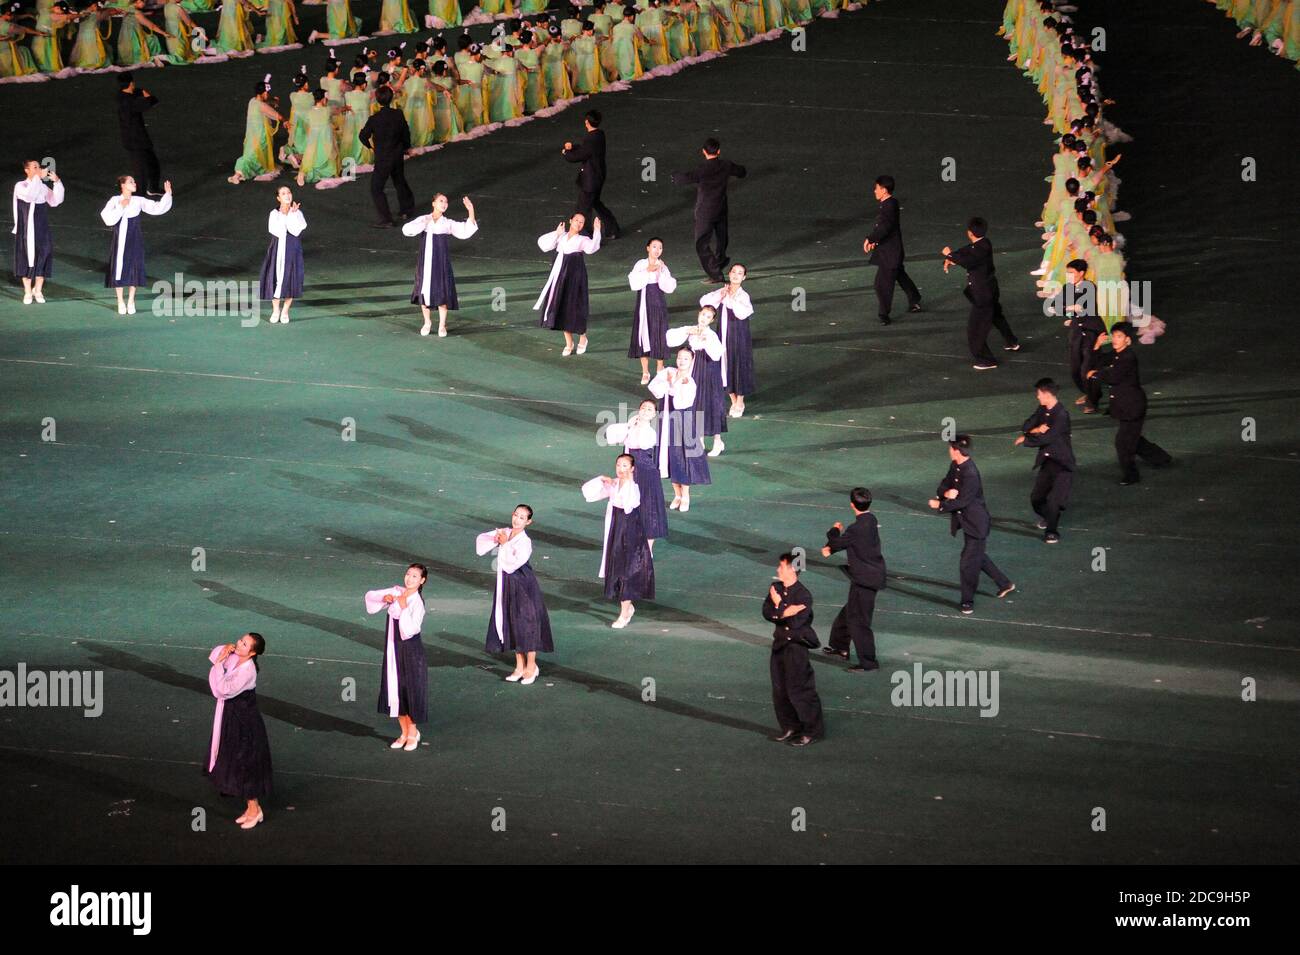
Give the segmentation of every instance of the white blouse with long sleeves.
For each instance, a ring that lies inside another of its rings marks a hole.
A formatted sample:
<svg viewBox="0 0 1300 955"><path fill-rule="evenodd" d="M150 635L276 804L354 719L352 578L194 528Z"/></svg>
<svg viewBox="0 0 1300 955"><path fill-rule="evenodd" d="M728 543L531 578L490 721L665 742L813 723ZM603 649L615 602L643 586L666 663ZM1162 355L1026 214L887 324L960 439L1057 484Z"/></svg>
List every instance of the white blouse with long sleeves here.
<svg viewBox="0 0 1300 955"><path fill-rule="evenodd" d="M476 541L476 550L479 556L484 556L497 548L495 606L493 622L498 638L504 643L503 618L503 587L504 575L513 573L529 561L532 551L532 543L526 532L521 531L501 546L496 543L497 529L478 534Z"/></svg>
<svg viewBox="0 0 1300 955"><path fill-rule="evenodd" d="M32 268L35 264L36 243L35 222L36 205L45 204L53 208L61 204L64 200L65 192L62 181L56 181L51 187L38 177L22 180L14 185L12 208L14 224L11 234L17 235L19 230L18 213L18 201L28 202L27 218L24 226L28 266Z"/></svg>
<svg viewBox="0 0 1300 955"><path fill-rule="evenodd" d="M281 292L284 275L287 235L299 236L306 228L305 218L300 209L285 213L277 208L269 212L268 225L268 232L277 240L275 278L275 283L272 298L277 299L282 297Z"/></svg>
<svg viewBox="0 0 1300 955"><path fill-rule="evenodd" d="M210 689L217 701L215 710L208 771L212 772L219 750L222 718L224 710L224 702L256 686L257 669L252 660L243 661L232 651L222 662L217 661L225 645L218 645L210 652L209 659L212 664L208 679Z"/></svg>
<svg viewBox="0 0 1300 955"><path fill-rule="evenodd" d="M610 530L614 508L621 508L627 515L640 506L641 500L639 488L630 474L625 482L615 478L607 481L598 476L585 483L582 487L583 497L589 502L594 502L604 498L608 498L602 542L602 555L598 577L603 579L605 575Z"/></svg>
<svg viewBox="0 0 1300 955"><path fill-rule="evenodd" d="M711 327L694 324L671 329L666 333L666 343L674 349L686 344L695 351L704 351L711 360L721 361L725 354L724 346L718 336Z"/></svg>
<svg viewBox="0 0 1300 955"><path fill-rule="evenodd" d="M547 280L533 308L537 310L549 305L565 254L582 252L588 255L593 254L600 249L601 234L599 228L593 228L593 235L589 238L579 234L571 235L558 229L540 236L537 242L539 249L544 252L556 251L557 255Z"/></svg>
<svg viewBox="0 0 1300 955"><path fill-rule="evenodd" d="M636 416L627 423L616 422L606 426L605 437L607 442L612 445L622 443L626 452L653 448L657 442L657 434L654 426Z"/></svg>
<svg viewBox="0 0 1300 955"><path fill-rule="evenodd" d="M478 230L477 222L453 220L444 215L435 218L430 214L410 220L401 226L405 236L413 237L424 233L423 264L421 279L421 289L424 300L428 301L431 294L432 257L433 235L448 234L459 240L466 240L475 234Z"/></svg>
<svg viewBox="0 0 1300 955"><path fill-rule="evenodd" d="M671 294L677 288L677 281L671 274L666 264L660 261L658 270L653 272L648 270L649 258L638 260L629 276L629 283L632 290L638 293L638 345L644 351L648 351L652 348L649 333L646 297L642 292L648 285L657 285L664 294Z"/></svg>
<svg viewBox="0 0 1300 955"><path fill-rule="evenodd" d="M117 227L116 258L114 265L115 279L120 280L122 273L127 232L130 220L139 216L142 212L151 215L163 215L172 208L172 193L166 192L159 201L136 195L131 196L126 207L121 205L121 195L116 195L109 200L101 212L101 219L108 227Z"/></svg>
<svg viewBox="0 0 1300 955"><path fill-rule="evenodd" d="M740 287L729 297L723 297L724 288L703 295L700 300L700 306L712 306L717 310L719 327L717 334L723 346L723 357L721 367L722 382L725 388L728 384L728 374L725 353L729 320L748 320L754 311L750 297L744 289Z"/></svg>
<svg viewBox="0 0 1300 955"><path fill-rule="evenodd" d="M386 595L400 596L405 590L401 585L366 592L365 605L367 613L373 614L387 608L386 643L385 662L389 715L396 718L399 714L399 690L396 662L394 633L395 629L401 640L408 640L418 635L425 615L425 606L421 596L417 591L408 598L406 608L402 609L397 599L385 605L382 598Z"/></svg>

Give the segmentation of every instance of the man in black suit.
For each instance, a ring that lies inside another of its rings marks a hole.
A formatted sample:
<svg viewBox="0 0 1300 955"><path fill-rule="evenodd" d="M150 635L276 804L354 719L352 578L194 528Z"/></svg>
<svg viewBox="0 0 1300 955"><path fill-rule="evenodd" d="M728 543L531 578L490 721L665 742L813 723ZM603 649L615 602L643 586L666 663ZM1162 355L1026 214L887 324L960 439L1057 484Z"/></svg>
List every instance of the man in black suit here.
<svg viewBox="0 0 1300 955"><path fill-rule="evenodd" d="M997 597L1002 598L1015 590L1015 586L986 554L986 546L991 527L991 518L984 499L980 475L971 456L972 442L970 436L958 434L949 444L950 468L928 505L933 509L951 513L951 533L954 537L959 529L963 531L964 540L960 561L961 597L960 611L966 615L974 613L974 598L981 572L988 574L998 587Z"/></svg>
<svg viewBox="0 0 1300 955"><path fill-rule="evenodd" d="M1059 542L1058 526L1060 513L1068 502L1076 465L1071 442L1071 427L1069 414L1058 398L1059 388L1051 378L1042 378L1034 385L1038 406L1034 412L1022 425L1022 432L1015 440L1015 444L1037 449L1034 467L1038 473L1030 498L1032 508L1039 517L1038 527L1045 531L1044 542L1050 544Z"/></svg>
<svg viewBox="0 0 1300 955"><path fill-rule="evenodd" d="M1086 372L1089 379L1095 378L1108 387L1109 413L1118 423L1115 446L1122 474L1121 487L1139 482L1140 478L1135 459L1140 457L1152 467L1162 467L1172 462L1172 457L1162 448L1146 439L1142 434L1147 408L1147 396L1141 384L1137 358L1132 347L1136 329L1128 322L1119 322L1110 329L1110 339L1113 351L1101 360L1100 366Z"/></svg>
<svg viewBox="0 0 1300 955"><path fill-rule="evenodd" d="M792 553L785 553L779 558L776 583L771 586L762 608L763 617L774 624L770 669L774 706L782 734L771 739L802 747L820 739L824 734L821 702L816 690L814 673L808 657L808 650L818 648L819 642L813 627L812 594L799 582Z"/></svg>
<svg viewBox="0 0 1300 955"><path fill-rule="evenodd" d="M744 178L747 173L745 166L720 158L720 144L717 139L708 138L701 149L705 160L693 171L672 174L671 180L674 185L695 184L697 189L694 217L695 240L697 255L710 284L725 284L724 273L730 261L726 254L728 239L728 218L727 185L730 177Z"/></svg>
<svg viewBox="0 0 1300 955"><path fill-rule="evenodd" d="M842 550L847 551L847 565L843 568L850 581L848 600L833 622L829 645L824 652L848 659L850 639L857 651L858 663L848 669L860 673L878 669L872 623L877 592L886 587L886 570L882 552L877 519L869 511L872 500L870 490L857 486L850 491L850 504L855 517L854 522L846 531L838 521L827 531L827 542L821 553L825 557Z"/></svg>
<svg viewBox="0 0 1300 955"><path fill-rule="evenodd" d="M403 164L411 145L409 126L402 112L391 107L394 93L390 87L385 86L378 89L376 96L380 109L370 116L358 134L359 141L374 152L374 166L370 182L370 190L378 215L374 228L391 228L395 225L385 191L386 182L391 178L397 194L400 217L404 220L412 217L415 206L414 196L405 178Z"/></svg>
<svg viewBox="0 0 1300 955"><path fill-rule="evenodd" d="M921 298L919 290L905 270L899 204L892 194L895 187L894 177L884 174L875 179L874 194L880 205L875 223L863 246L864 253L870 254L869 264L877 265L874 287L878 301L878 313L881 324L889 325L895 283L901 286L908 299L910 312L921 312Z"/></svg>
<svg viewBox="0 0 1300 955"><path fill-rule="evenodd" d="M978 216L968 222L967 235L969 244L956 250L946 247L942 250L945 274L953 263L967 269L967 281L963 293L971 304L968 320L968 343L975 370L990 370L999 366L987 344L987 337L991 327L997 327L1006 341L1005 350L1018 351L1020 346L1002 311L991 243L987 237L987 222Z"/></svg>
<svg viewBox="0 0 1300 955"><path fill-rule="evenodd" d="M144 113L157 104L158 100L147 91L136 88L134 72L118 73L118 112L121 141L130 158L133 176L139 189L148 197L161 197L161 170L150 135L144 122Z"/></svg>
<svg viewBox="0 0 1300 955"><path fill-rule="evenodd" d="M1072 380L1081 393L1075 404L1082 404L1085 415L1095 413L1100 397L1100 384L1085 377L1093 362L1093 355L1098 339L1106 334L1105 324L1098 314L1095 284L1086 280L1087 262L1081 258L1067 263L1067 283L1052 301L1050 314L1066 316L1066 324L1069 328L1067 354Z"/></svg>
<svg viewBox="0 0 1300 955"><path fill-rule="evenodd" d="M577 180L579 192L575 210L583 213L586 220L581 234L590 236L594 218L598 217L602 225L602 238L607 241L619 238L621 231L613 213L601 201L601 194L606 178L606 148L605 133L599 128L603 118L599 110L591 110L585 115L584 124L586 135L581 143L566 142L562 154L567 161L581 163Z"/></svg>

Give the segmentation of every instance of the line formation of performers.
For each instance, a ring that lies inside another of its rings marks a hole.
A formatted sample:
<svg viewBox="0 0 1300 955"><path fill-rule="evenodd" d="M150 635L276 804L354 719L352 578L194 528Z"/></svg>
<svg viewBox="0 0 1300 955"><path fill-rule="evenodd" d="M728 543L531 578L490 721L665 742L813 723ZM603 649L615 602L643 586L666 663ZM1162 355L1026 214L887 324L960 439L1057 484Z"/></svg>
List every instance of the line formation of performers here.
<svg viewBox="0 0 1300 955"><path fill-rule="evenodd" d="M1300 0L1208 0L1241 28L1237 35L1238 40L1248 38L1251 46L1265 46L1277 55L1297 62L1296 68L1300 70Z"/></svg>
<svg viewBox="0 0 1300 955"><path fill-rule="evenodd" d="M585 19L578 2L564 19L545 15L548 0L485 0L465 16L458 0L429 0L423 27L442 30L509 18L509 28L492 43L483 45L466 82L481 83L484 63L509 56L496 74L499 87L519 80L519 93L499 96L533 104L529 112L580 93L597 92L611 82L634 79L647 71L747 43L768 32L803 26L813 18L861 8L868 0L638 0L626 6L598 1ZM0 6L0 82L41 80L85 73L163 65L177 66L301 48L296 0L91 0L77 9L64 0L37 0L30 11L19 1ZM327 0L324 30L311 30L305 41L335 45L384 36L413 35L422 29L407 0L383 0L373 31L362 34L362 18L353 14L349 0ZM219 21L211 38L192 16L219 11ZM531 72L547 74L548 83L525 79ZM523 31L533 32L535 42L522 39ZM466 64L448 62L448 71ZM259 33L253 17L263 17Z"/></svg>

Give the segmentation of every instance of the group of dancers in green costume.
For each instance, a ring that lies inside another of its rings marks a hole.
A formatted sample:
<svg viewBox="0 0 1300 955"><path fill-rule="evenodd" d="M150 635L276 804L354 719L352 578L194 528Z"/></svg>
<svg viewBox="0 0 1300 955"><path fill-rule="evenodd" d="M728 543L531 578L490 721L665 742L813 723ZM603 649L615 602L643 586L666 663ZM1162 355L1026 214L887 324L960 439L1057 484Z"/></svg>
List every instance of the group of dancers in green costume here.
<svg viewBox="0 0 1300 955"><path fill-rule="evenodd" d="M1300 0L1209 0L1242 28L1237 35L1239 39L1248 38L1251 46L1267 45L1275 54L1297 62L1296 68L1300 70Z"/></svg>
<svg viewBox="0 0 1300 955"><path fill-rule="evenodd" d="M773 21L782 27L801 24L812 15L807 0L717 0L642 0L645 9L615 7L600 0L586 19L541 17L503 21L490 44L475 43L466 31L458 37L454 55L441 32L415 44L399 43L383 55L368 46L348 68L332 54L326 73L313 83L305 68L291 80L287 116L270 93L270 78L257 84L247 105L243 149L229 182L275 178L283 161L296 168L298 184L329 188L371 169L374 157L357 135L376 108L379 88L393 90L393 107L402 111L409 125L412 150L425 149L566 106L576 96L593 93L661 68L668 73L703 54L716 55L728 46L753 41ZM283 133L284 147L276 149L277 137Z"/></svg>

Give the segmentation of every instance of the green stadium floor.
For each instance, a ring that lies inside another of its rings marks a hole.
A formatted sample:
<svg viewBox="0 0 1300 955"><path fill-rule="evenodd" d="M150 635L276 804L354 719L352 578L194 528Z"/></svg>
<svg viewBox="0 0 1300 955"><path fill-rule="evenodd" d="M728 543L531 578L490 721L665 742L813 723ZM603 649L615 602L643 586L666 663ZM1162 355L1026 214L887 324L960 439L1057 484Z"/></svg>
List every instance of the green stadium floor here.
<svg viewBox="0 0 1300 955"><path fill-rule="evenodd" d="M397 231L376 232L366 183L302 191L309 289L286 326L241 327L239 317L175 317L117 314L100 276L109 241L96 216L124 165L108 76L0 88L10 159L55 156L68 201L52 213L58 258L46 305L23 308L12 285L0 305L1 669L102 669L106 700L97 720L66 709L0 709L0 841L5 862L1016 862L1294 862L1300 682L1294 573L1300 394L1288 269L1294 256L1294 128L1300 85L1290 65L1237 42L1212 6L1188 0L1173 24L1143 4L1091 4L1110 41L1103 80L1115 121L1136 137L1119 170L1134 279L1149 279L1168 334L1140 354L1153 408L1147 430L1178 462L1121 490L1107 420L1076 416L1075 445L1082 467L1059 547L1043 547L1027 502L1032 454L1010 445L1040 375L1065 377L1062 327L1041 314L1031 284L1052 141L1035 88L1004 60L999 3L892 0L810 26L806 53L777 40L591 101L606 114L611 173L605 197L629 233L591 258L593 321L590 353L561 361L559 336L538 329L531 304L550 266L534 242L571 209L574 170L558 153L580 131L582 107L424 156L406 167L422 207L436 189L476 200L482 231L453 250L463 303L447 339L417 337L418 311L408 303L416 246ZM625 358L632 304L625 276L653 233L680 280L673 315L686 323L703 288L692 252L691 192L668 184L710 134L751 173L731 190L732 257L749 265L759 391L657 555L658 596L617 632L595 576L604 508L584 503L578 486L613 463L595 438L599 415L640 399L639 368ZM227 185L251 82L326 58L322 49L141 74L162 103L148 118L177 202L171 214L144 222L151 278L257 279L274 185ZM803 751L772 744L767 625L758 613L778 552L802 545L822 640L846 592L841 571L816 554L856 483L873 488L892 579L875 615L882 671L861 678L817 659L828 737ZM205 654L251 628L269 640L258 688L277 771L265 825L244 833L199 771L213 717ZM508 667L482 652L493 574L472 541L523 500L536 508L534 561L558 644L530 689L502 682ZM395 583L409 560L425 561L431 716L418 754L390 752L394 722L376 714L382 624L363 613L363 591ZM938 432L947 416L973 434L996 527L989 550L1020 588L1004 602L982 589L973 619L956 613L958 543L925 504L948 463ZM965 356L963 284L936 257L973 213L990 219L1009 317L1027 346L992 374L973 373ZM880 328L860 245L874 213L869 181L885 170L898 176L908 253L927 311ZM891 706L891 672L924 667L1000 672L1000 712ZM1258 182L1240 181L1241 157L1258 159ZM1243 678L1257 681L1258 702L1241 701ZM42 419L56 419L57 442L41 441ZM340 440L342 418L356 420L356 442ZM1243 417L1256 419L1257 441L1241 440ZM957 181L941 181L944 157L956 159ZM506 289L505 312L488 307L495 287Z"/></svg>

